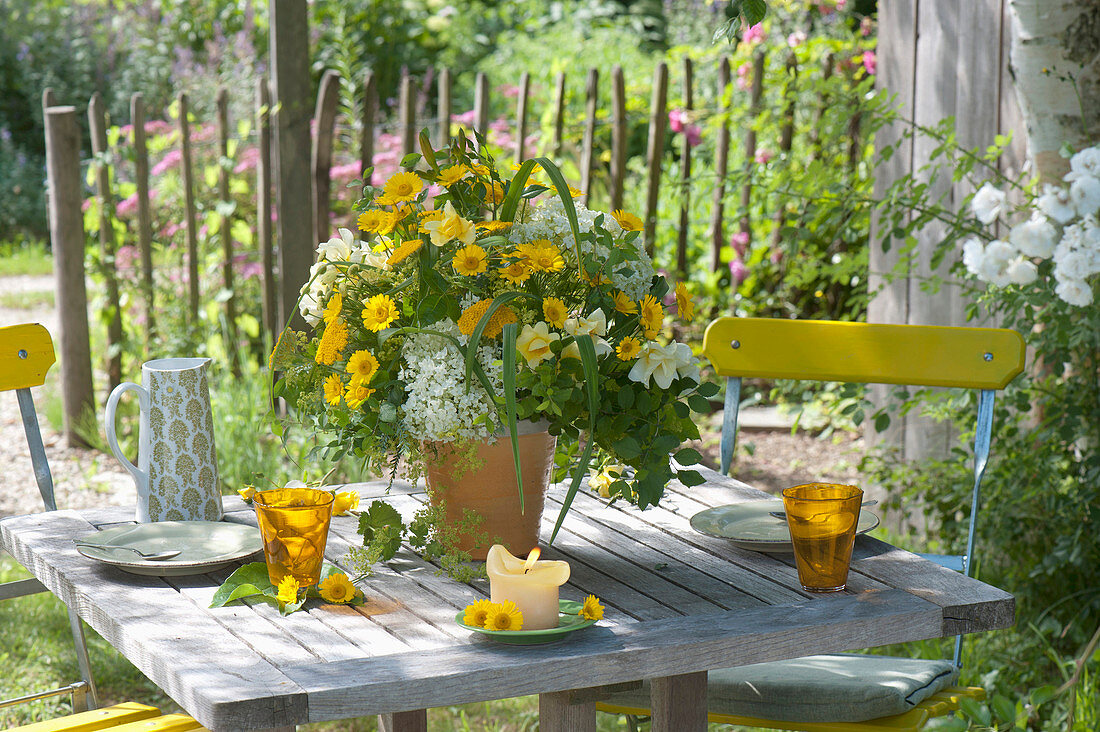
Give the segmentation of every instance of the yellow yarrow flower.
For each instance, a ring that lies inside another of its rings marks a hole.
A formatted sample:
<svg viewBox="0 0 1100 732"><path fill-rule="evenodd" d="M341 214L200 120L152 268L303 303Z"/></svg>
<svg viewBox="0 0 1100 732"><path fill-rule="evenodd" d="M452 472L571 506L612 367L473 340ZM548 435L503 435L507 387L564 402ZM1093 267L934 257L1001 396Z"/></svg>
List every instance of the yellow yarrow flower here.
<svg viewBox="0 0 1100 732"><path fill-rule="evenodd" d="M499 269L501 276L511 284L521 284L527 280L531 274L530 270L521 262L517 261Z"/></svg>
<svg viewBox="0 0 1100 732"><path fill-rule="evenodd" d="M522 629L523 623L523 616L512 600L507 600L502 603L493 605L486 618L485 629L499 631L513 631Z"/></svg>
<svg viewBox="0 0 1100 732"><path fill-rule="evenodd" d="M458 182L466 176L469 170L464 164L458 164L442 169L440 172L436 182L443 187L449 187Z"/></svg>
<svg viewBox="0 0 1100 732"><path fill-rule="evenodd" d="M473 276L485 272L488 265L488 256L483 248L475 244L469 244L455 252L451 265L458 274L466 276Z"/></svg>
<svg viewBox="0 0 1100 732"><path fill-rule="evenodd" d="M358 492L355 491L335 492L333 507L332 511L334 516L340 516L345 515L350 511L358 508L360 498Z"/></svg>
<svg viewBox="0 0 1100 732"><path fill-rule="evenodd" d="M377 372L379 367L379 363L377 359L369 350L364 349L355 351L348 360L346 367L346 371L352 375L352 379L364 384L369 383Z"/></svg>
<svg viewBox="0 0 1100 732"><path fill-rule="evenodd" d="M616 291L613 296L614 302L614 309L619 312L627 315L631 315L638 312L638 307L623 291Z"/></svg>
<svg viewBox="0 0 1100 732"><path fill-rule="evenodd" d="M647 294L639 304L639 317L645 332L647 338L653 338L660 329L663 323L664 312L661 302L652 296Z"/></svg>
<svg viewBox="0 0 1100 732"><path fill-rule="evenodd" d="M330 324L337 319L341 312L342 308L342 296L338 292L333 294L323 311L323 319L326 324Z"/></svg>
<svg viewBox="0 0 1100 732"><path fill-rule="evenodd" d="M330 365L336 361L348 341L348 330L346 325L342 320L338 319L328 324L319 341L315 358L316 363L324 365Z"/></svg>
<svg viewBox="0 0 1100 732"><path fill-rule="evenodd" d="M348 385L344 394L344 399L350 409L356 409L364 403L376 390L367 387L365 382L353 379Z"/></svg>
<svg viewBox="0 0 1100 732"><path fill-rule="evenodd" d="M588 595L585 599L581 608L578 614L588 620L599 620L603 618L604 614L604 609L595 595Z"/></svg>
<svg viewBox="0 0 1100 732"><path fill-rule="evenodd" d="M639 217L631 213L626 212L620 209L611 212L612 217L619 223L620 227L627 231L643 231L645 225Z"/></svg>
<svg viewBox="0 0 1100 732"><path fill-rule="evenodd" d="M564 303L561 299L553 297L548 297L543 300L543 314L547 322L557 328L562 328L568 315L567 309Z"/></svg>
<svg viewBox="0 0 1100 732"><path fill-rule="evenodd" d="M386 264L391 266L400 263L420 249L423 243L422 239L412 239L402 244L396 248L387 260Z"/></svg>
<svg viewBox="0 0 1100 732"><path fill-rule="evenodd" d="M628 361L633 359L638 355L641 350L641 342L636 338L629 336L624 336L620 342L616 350L616 354L619 359L623 361Z"/></svg>
<svg viewBox="0 0 1100 732"><path fill-rule="evenodd" d="M333 573L323 580L318 587L319 593L326 602L337 604L346 604L355 598L357 591L345 573Z"/></svg>
<svg viewBox="0 0 1100 732"><path fill-rule="evenodd" d="M375 332L380 332L399 317L399 313L395 303L387 294L380 294L372 297L365 303L361 316L365 327Z"/></svg>
<svg viewBox="0 0 1100 732"><path fill-rule="evenodd" d="M492 301L488 299L484 299L477 302L465 309L461 315L457 324L459 329L462 334L468 337L472 335L475 328L491 305Z"/></svg>
<svg viewBox="0 0 1100 732"><path fill-rule="evenodd" d="M383 226L388 222L389 216L387 212L376 209L371 209L362 213L358 218L358 228L363 231L370 233L378 233Z"/></svg>
<svg viewBox="0 0 1100 732"><path fill-rule="evenodd" d="M463 621L466 625L474 627L485 627L490 611L494 605L489 599L481 599L466 606L464 610L464 616Z"/></svg>
<svg viewBox="0 0 1100 732"><path fill-rule="evenodd" d="M406 202L414 200L423 188L423 184L419 176L415 173L407 171L395 174L384 185L384 195L394 202Z"/></svg>
<svg viewBox="0 0 1100 732"><path fill-rule="evenodd" d="M277 599L279 603L286 604L296 602L299 588L299 584L295 578L290 575L286 575L279 583L277 589Z"/></svg>
<svg viewBox="0 0 1100 732"><path fill-rule="evenodd" d="M693 318L695 306L691 298L691 295L685 283L681 281L677 283L675 291L677 306L677 314L681 321L688 322Z"/></svg>
<svg viewBox="0 0 1100 732"><path fill-rule="evenodd" d="M324 397L326 402L332 406L338 406L343 395L344 386L342 381L338 375L332 374L324 381Z"/></svg>

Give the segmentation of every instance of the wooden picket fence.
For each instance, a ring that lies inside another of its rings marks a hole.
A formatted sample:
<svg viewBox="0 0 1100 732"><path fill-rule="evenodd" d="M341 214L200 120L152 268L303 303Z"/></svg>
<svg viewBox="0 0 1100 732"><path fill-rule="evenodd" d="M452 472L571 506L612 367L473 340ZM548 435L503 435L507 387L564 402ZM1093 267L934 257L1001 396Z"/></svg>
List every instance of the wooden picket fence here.
<svg viewBox="0 0 1100 732"><path fill-rule="evenodd" d="M84 280L84 232L80 209L80 134L74 107L59 106L49 89L44 95L51 228L62 317L60 343L67 424L92 403L88 334ZM575 163L580 173L581 202L586 204L593 179L597 125L610 125L611 153L606 168L610 208L622 209L627 178L627 99L623 68L615 65L610 74L610 122L600 122L600 70L589 69L584 80L584 117ZM273 152L271 95L267 79L259 79L255 91L254 141L259 150L255 186L257 218L255 228L262 280L261 324L274 334L281 326L272 218ZM140 292L147 317L145 337L147 344L157 330L149 188L150 171L145 129L146 111L141 93L131 97L133 169L128 172L137 186L136 239L141 264ZM315 108L311 158L315 242L330 238L331 178L341 79L331 69L322 76ZM729 125L731 70L728 57L717 61L716 108L696 113L721 119L714 129L714 179L708 237L710 271L720 271L726 241L726 201L731 139ZM396 107L388 116L395 121L403 155L416 151L419 130L427 117L437 147L449 143L453 117L451 72L444 67L435 76L435 115L417 114L416 100L426 92L408 74L401 79ZM644 242L652 254L658 223L658 207L669 118L669 68L663 61L654 70L649 107L646 155ZM189 319L197 321L200 305L199 254L189 97L182 92L177 98L180 163L183 183ZM99 215L99 243L105 263L111 263L118 248L110 218L116 209L108 172L107 129L103 102L98 94L91 98L88 108ZM383 114L373 76L368 72L359 87L359 170L372 167ZM678 170L680 205L678 221L664 222L677 226L676 262L667 268L682 278L687 272L693 145L683 134ZM229 360L236 363L236 316L246 306L233 295L234 273L233 213L227 211L220 215L223 287L231 294L223 302ZM103 268L109 318L107 332L109 390L120 382L123 334L118 277L111 265ZM742 134L745 174L736 229L751 237L753 224L748 215L753 194L751 169L757 150L757 137L750 124ZM522 161L532 106L529 75L524 72L517 82L514 161ZM559 159L564 148L566 73L558 73L553 89L550 156ZM490 85L485 73L476 74L472 128L489 133ZM229 92L222 87L215 98L217 143L221 159L227 159L231 132L228 118ZM750 117L760 114L764 88L766 52L761 48L753 55L749 104ZM792 94L785 105L777 154L790 152L795 130L795 100ZM682 58L682 108L693 113L695 92L693 60ZM852 165L859 161L859 116L855 116L849 130ZM229 200L230 169L222 163L217 182L218 199ZM795 79L799 71L793 49L786 57L787 79ZM811 150L820 150L817 123L807 128ZM829 55L818 72L826 79L834 72L835 62ZM813 115L818 122L830 100L819 98ZM779 206L775 238L781 235L783 211ZM66 427L69 439L79 439Z"/></svg>

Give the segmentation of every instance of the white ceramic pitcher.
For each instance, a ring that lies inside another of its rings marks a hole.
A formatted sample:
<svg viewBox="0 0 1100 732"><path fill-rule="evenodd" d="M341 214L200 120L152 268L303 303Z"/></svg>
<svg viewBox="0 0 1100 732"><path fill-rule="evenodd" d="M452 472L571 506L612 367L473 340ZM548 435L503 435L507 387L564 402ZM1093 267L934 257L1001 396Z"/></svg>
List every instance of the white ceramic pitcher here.
<svg viewBox="0 0 1100 732"><path fill-rule="evenodd" d="M169 358L149 361L142 365L143 386L132 383L120 383L110 395L106 406L105 425L108 444L114 455L133 476L137 485L138 499L136 520L140 522L182 520L220 520L223 514L209 394L205 368L210 358ZM138 466L131 464L119 449L115 428L116 409L119 398L127 389L138 393L140 406Z"/></svg>

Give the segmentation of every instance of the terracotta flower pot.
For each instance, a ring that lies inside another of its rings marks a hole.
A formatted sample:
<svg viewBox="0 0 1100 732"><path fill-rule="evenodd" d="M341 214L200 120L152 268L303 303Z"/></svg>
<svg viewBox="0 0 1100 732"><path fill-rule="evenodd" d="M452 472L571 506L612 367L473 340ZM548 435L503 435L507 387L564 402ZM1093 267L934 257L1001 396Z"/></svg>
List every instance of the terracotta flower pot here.
<svg viewBox="0 0 1100 732"><path fill-rule="evenodd" d="M471 453L469 446L442 442L424 442L427 479L433 505L444 504L446 525L460 529L458 549L470 552L473 559L484 560L491 544L501 543L513 554L524 556L537 545L546 489L550 481L556 440L545 431L530 431L540 427L521 424L518 437L525 502L521 511L510 436L504 435L491 443L487 440L476 444L476 451ZM475 511L482 519L472 533L460 531L465 509Z"/></svg>

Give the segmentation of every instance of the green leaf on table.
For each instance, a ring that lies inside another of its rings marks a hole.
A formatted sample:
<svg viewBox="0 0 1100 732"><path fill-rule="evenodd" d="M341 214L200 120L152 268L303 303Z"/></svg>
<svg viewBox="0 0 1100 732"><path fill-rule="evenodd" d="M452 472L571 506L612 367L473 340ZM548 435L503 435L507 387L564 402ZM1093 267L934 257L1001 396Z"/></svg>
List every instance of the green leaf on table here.
<svg viewBox="0 0 1100 732"><path fill-rule="evenodd" d="M677 472L677 478L681 483L687 487L693 487L702 484L706 482L700 473L694 470L682 470Z"/></svg>
<svg viewBox="0 0 1100 732"><path fill-rule="evenodd" d="M702 456L698 451L692 448L684 448L675 453L674 458L676 462L682 465L691 465L699 463L702 461Z"/></svg>
<svg viewBox="0 0 1100 732"><path fill-rule="evenodd" d="M375 499L370 505L368 509L360 515L358 532L364 537L364 545L370 545L377 537L380 541L381 560L385 561L391 559L400 547L402 531L404 527L400 514L391 506L383 501Z"/></svg>
<svg viewBox="0 0 1100 732"><path fill-rule="evenodd" d="M210 607L220 607L234 600L259 595L265 595L269 592L274 596L275 589L270 581L265 562L254 562L245 565L233 572L214 594Z"/></svg>

